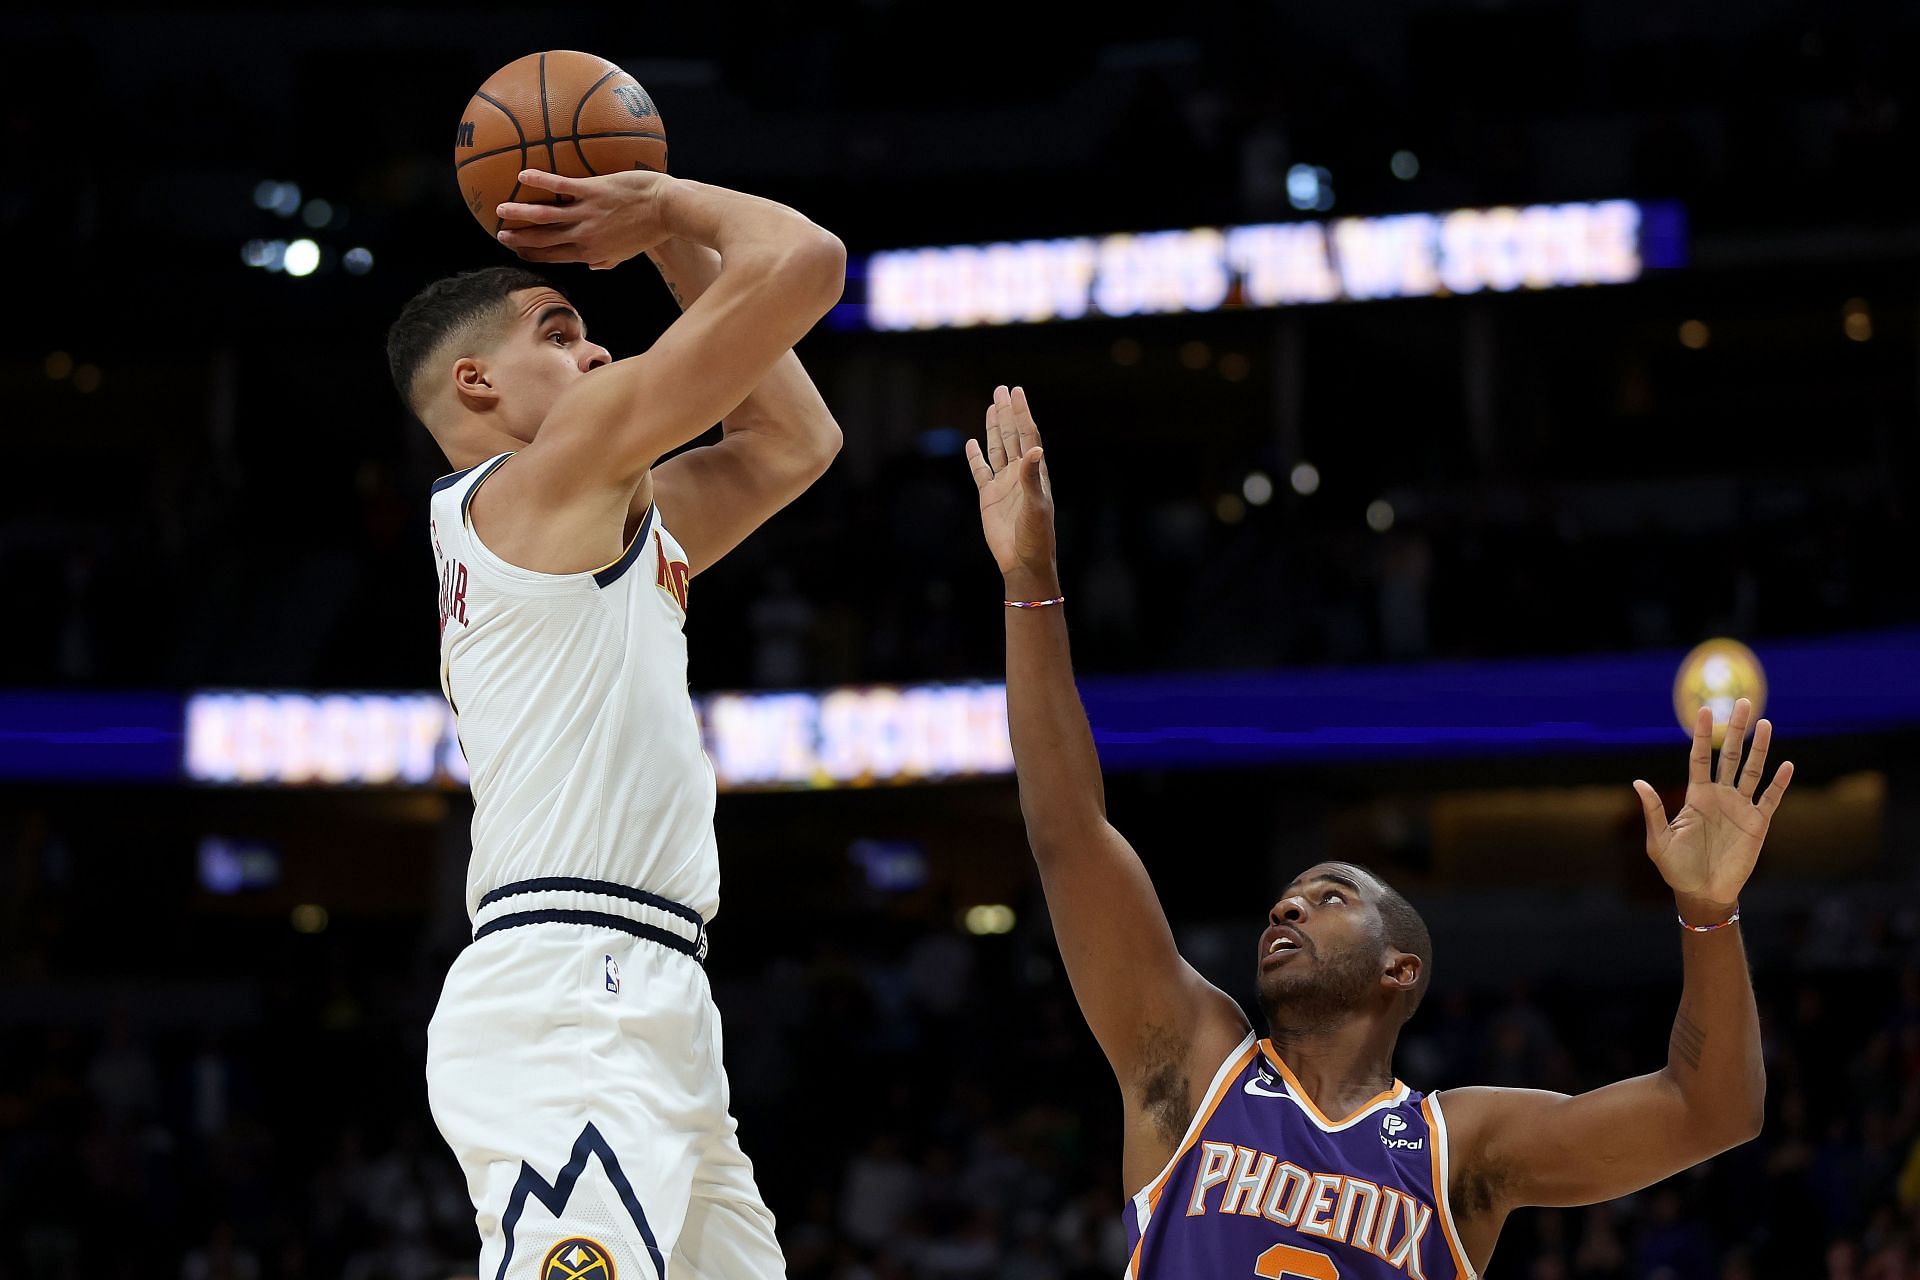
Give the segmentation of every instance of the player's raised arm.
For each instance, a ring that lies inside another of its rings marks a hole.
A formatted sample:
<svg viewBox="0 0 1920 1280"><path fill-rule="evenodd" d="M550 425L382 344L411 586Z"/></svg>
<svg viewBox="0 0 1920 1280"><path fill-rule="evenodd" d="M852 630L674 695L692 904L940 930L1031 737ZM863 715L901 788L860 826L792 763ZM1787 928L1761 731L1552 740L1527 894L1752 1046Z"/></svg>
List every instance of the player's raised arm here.
<svg viewBox="0 0 1920 1280"><path fill-rule="evenodd" d="M1179 954L1153 885L1132 847L1107 820L1101 767L1073 676L1063 607L1046 603L1062 596L1055 561L1052 498L1038 433L1023 391L1001 386L987 412L985 446L969 440L966 454L978 491L985 537L1005 579L1006 600L1030 607L1006 607L1008 713L1023 813L1063 960L1082 1012L1118 1076L1127 1104L1131 1148L1138 1116L1158 1125L1168 1148L1177 1141L1191 1114L1190 1090L1200 1089L1249 1025L1238 1005L1203 978ZM1159 1160L1144 1165L1149 1177Z"/></svg>
<svg viewBox="0 0 1920 1280"><path fill-rule="evenodd" d="M712 565L772 515L794 500L825 472L841 445L841 430L796 355L785 352L744 401L722 419L722 439L710 446L682 453L653 469L654 500L686 551L693 575ZM686 241L671 239L647 253L683 310L697 302L718 277L722 261L712 249Z"/></svg>
<svg viewBox="0 0 1920 1280"><path fill-rule="evenodd" d="M1483 1206L1462 1229L1468 1235L1493 1229L1511 1208L1529 1205L1570 1206L1600 1202L1638 1190L1757 1136L1762 1121L1765 1083L1760 1030L1738 920L1738 901L1793 772L1791 763L1781 764L1771 785L1755 799L1771 742L1771 723L1760 720L1743 770L1740 755L1752 708L1744 698L1737 703L1727 728L1717 781L1712 777L1711 714L1702 707L1695 727L1685 805L1670 824L1655 790L1642 780L1634 784L1645 809L1648 854L1673 892L1681 925L1684 983L1663 1070L1571 1097L1551 1092L1486 1088L1450 1090L1443 1095L1452 1143L1457 1206Z"/></svg>
<svg viewBox="0 0 1920 1280"><path fill-rule="evenodd" d="M839 240L792 209L743 193L641 170L579 180L528 170L521 182L568 197L568 204L503 204L501 218L532 225L500 232L502 242L532 261L582 261L608 268L675 238L711 248L720 258L715 280L646 353L591 370L560 394L533 440L487 489L513 492L489 537L515 545L523 566L551 571L578 570L605 548L607 509L623 509L641 478L656 461L732 412L839 298L844 283L845 251Z"/></svg>

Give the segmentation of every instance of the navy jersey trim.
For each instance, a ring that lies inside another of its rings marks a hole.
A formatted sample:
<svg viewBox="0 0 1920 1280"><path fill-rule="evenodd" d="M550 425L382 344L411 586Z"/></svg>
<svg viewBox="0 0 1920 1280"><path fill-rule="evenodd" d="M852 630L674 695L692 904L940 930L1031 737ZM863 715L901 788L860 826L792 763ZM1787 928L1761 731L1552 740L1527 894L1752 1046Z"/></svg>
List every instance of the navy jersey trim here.
<svg viewBox="0 0 1920 1280"><path fill-rule="evenodd" d="M515 1231L529 1195L538 1199L556 1219L564 1212L590 1155L596 1156L634 1224L651 1259L657 1276L664 1280L667 1264L637 1197L615 1154L595 1125L588 1122L574 1144L568 1161L550 1185L524 1160L501 1223L506 1247L495 1280L504 1280L514 1255Z"/></svg>
<svg viewBox="0 0 1920 1280"><path fill-rule="evenodd" d="M609 913L589 910L543 909L499 916L478 928L473 935L475 942L489 935L506 929L552 923L572 924L613 929L646 941L650 941L685 955L703 964L705 959L703 946L668 930Z"/></svg>
<svg viewBox="0 0 1920 1280"><path fill-rule="evenodd" d="M436 494L458 483L475 469L468 468L438 478L431 484L431 493Z"/></svg>
<svg viewBox="0 0 1920 1280"><path fill-rule="evenodd" d="M463 496L461 502L461 518L463 522L468 519L470 506L480 487L500 465L514 455L510 452L501 455L486 463L484 467Z"/></svg>
<svg viewBox="0 0 1920 1280"><path fill-rule="evenodd" d="M478 905L482 908L505 898L542 891L573 891L600 894L653 907L684 920L698 928L704 926L703 917L693 908L667 898L621 884L588 878L563 876L535 878L511 883L491 890L482 896Z"/></svg>
<svg viewBox="0 0 1920 1280"><path fill-rule="evenodd" d="M600 588L609 587L627 572L637 559L644 544L655 515L655 506L650 504L636 533L619 559L593 574L595 583Z"/></svg>

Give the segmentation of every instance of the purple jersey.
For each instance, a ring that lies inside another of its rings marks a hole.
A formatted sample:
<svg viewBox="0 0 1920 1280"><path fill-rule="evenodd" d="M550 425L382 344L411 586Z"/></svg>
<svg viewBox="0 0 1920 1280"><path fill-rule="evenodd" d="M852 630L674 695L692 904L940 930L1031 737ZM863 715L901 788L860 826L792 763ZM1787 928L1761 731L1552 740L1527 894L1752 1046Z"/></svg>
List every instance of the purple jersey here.
<svg viewBox="0 0 1920 1280"><path fill-rule="evenodd" d="M1477 1280L1459 1245L1446 1200L1446 1128L1437 1097L1424 1097L1399 1081L1341 1121L1322 1115L1269 1042L1250 1035L1222 1065L1172 1161L1127 1207L1132 1280Z"/></svg>

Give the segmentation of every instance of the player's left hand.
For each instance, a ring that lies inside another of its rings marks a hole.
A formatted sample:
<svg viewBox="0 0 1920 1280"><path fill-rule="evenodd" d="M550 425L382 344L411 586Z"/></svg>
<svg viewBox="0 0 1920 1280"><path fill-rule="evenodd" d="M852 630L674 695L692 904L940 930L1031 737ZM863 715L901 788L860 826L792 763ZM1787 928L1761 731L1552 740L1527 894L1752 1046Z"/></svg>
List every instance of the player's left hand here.
<svg viewBox="0 0 1920 1280"><path fill-rule="evenodd" d="M1689 784L1682 810L1669 822L1656 790L1644 780L1633 784L1642 802L1647 830L1646 851L1686 911L1730 913L1755 865L1770 824L1794 773L1791 762L1781 763L1770 786L1755 800L1771 743L1771 723L1760 719L1743 769L1740 761L1753 705L1745 698L1737 700L1725 732L1717 781L1712 774L1712 714L1705 706L1697 713L1689 762ZM1714 923L1710 920L1688 918L1691 923Z"/></svg>
<svg viewBox="0 0 1920 1280"><path fill-rule="evenodd" d="M985 428L986 448L969 438L964 450L979 494L980 513L987 544L1005 578L1056 585L1052 495L1039 434L1023 388L996 387L993 402L986 411Z"/></svg>

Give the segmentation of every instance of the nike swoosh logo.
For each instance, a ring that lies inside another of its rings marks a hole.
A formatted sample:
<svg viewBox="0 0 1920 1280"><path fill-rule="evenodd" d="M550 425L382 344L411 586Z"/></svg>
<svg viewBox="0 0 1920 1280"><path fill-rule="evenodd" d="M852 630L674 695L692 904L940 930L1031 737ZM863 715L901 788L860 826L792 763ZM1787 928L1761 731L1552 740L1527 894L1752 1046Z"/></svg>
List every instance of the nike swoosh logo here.
<svg viewBox="0 0 1920 1280"><path fill-rule="evenodd" d="M1243 1087L1247 1094L1269 1098L1284 1099L1290 1097L1287 1093L1273 1090L1268 1088L1263 1078L1258 1076L1249 1079Z"/></svg>

